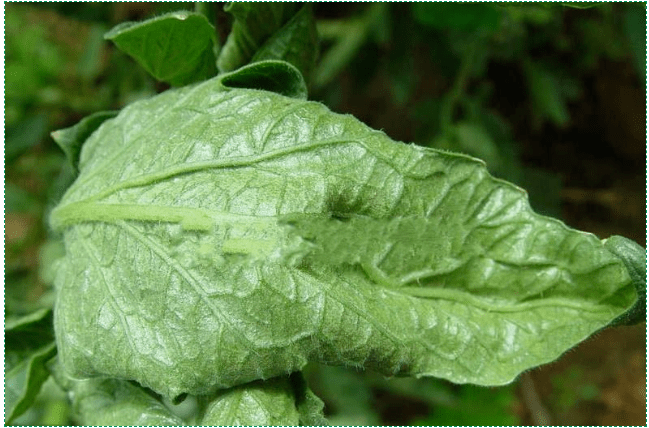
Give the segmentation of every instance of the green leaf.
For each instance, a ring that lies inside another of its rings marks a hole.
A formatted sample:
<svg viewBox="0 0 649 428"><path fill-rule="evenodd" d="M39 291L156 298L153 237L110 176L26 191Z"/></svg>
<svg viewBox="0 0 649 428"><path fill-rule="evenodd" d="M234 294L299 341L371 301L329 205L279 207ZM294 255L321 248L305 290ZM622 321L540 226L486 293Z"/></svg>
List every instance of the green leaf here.
<svg viewBox="0 0 649 428"><path fill-rule="evenodd" d="M329 424L324 416L324 402L309 389L302 372L290 374L290 379L293 389L293 393L295 397L295 403L299 416L299 421L301 426L325 426Z"/></svg>
<svg viewBox="0 0 649 428"><path fill-rule="evenodd" d="M293 66L287 62L270 60L266 60L242 67L233 72L223 75L221 81L224 86L231 88L239 88L263 90L277 93L285 96L303 100L306 100L308 95L305 81L299 71Z"/></svg>
<svg viewBox="0 0 649 428"><path fill-rule="evenodd" d="M40 391L31 407L24 413L12 421L13 426L70 426L70 408L67 395L55 382L51 375L43 384Z"/></svg>
<svg viewBox="0 0 649 428"><path fill-rule="evenodd" d="M9 317L5 321L5 424L10 423L14 419L22 414L32 405L42 386L49 376L49 372L46 367L46 362L56 354L56 347L53 341L52 322L52 309L41 309L21 317Z"/></svg>
<svg viewBox="0 0 649 428"><path fill-rule="evenodd" d="M56 344L52 342L47 345L35 350L27 355L23 355L23 360L8 370L9 366L6 361L9 357L5 354L5 424L9 424L17 417L24 413L34 402L43 384L48 378L50 374L46 366L47 361L56 355Z"/></svg>
<svg viewBox="0 0 649 428"><path fill-rule="evenodd" d="M220 426L248 426L327 425L322 413L324 405L307 387L301 374L297 373L286 377L275 378L263 381L258 381L221 391L211 398L206 407L204 415L199 425Z"/></svg>
<svg viewBox="0 0 649 428"><path fill-rule="evenodd" d="M89 137L80 156L80 175L51 214L51 226L64 234L66 254L55 281L58 290L56 327L61 363L74 378L101 375L134 380L169 398L185 393L200 395L300 370L309 361L371 369L387 375L435 376L459 383L498 385L509 383L522 371L553 360L630 308L636 300L636 291L623 262L605 248L600 239L531 212L524 190L490 176L482 162L467 156L398 143L349 116L334 114L322 105L255 89L229 88L220 77L131 104Z"/></svg>
<svg viewBox="0 0 649 428"><path fill-rule="evenodd" d="M5 341L8 346L9 342L9 339L14 339L14 335L18 338L27 333L42 334L45 329L49 326L51 327L51 309L40 309L25 316L5 319Z"/></svg>
<svg viewBox="0 0 649 428"><path fill-rule="evenodd" d="M104 111L98 112L86 117L74 126L54 131L50 135L65 154L68 160L75 171L78 171L78 160L82 145L93 132L104 122L115 117L119 111Z"/></svg>
<svg viewBox="0 0 649 428"><path fill-rule="evenodd" d="M114 379L96 380L95 378L75 383L74 392L73 411L78 415L86 426L113 426L117 425L144 426L177 426L184 425L183 421L172 414L160 401L146 393L143 389L126 381Z"/></svg>
<svg viewBox="0 0 649 428"><path fill-rule="evenodd" d="M309 81L318 55L318 47L319 43L318 36L315 25L315 21L311 6L307 4L302 7L286 24L267 40L253 56L252 62L267 60L283 60L295 66L303 75L307 81Z"/></svg>
<svg viewBox="0 0 649 428"><path fill-rule="evenodd" d="M206 17L200 14L186 11L177 11L141 22L127 22L118 25L105 34L105 39L112 40L118 48L132 57L148 72L156 79L167 82L175 86L180 86L206 79L216 74L216 59L213 51L216 36L214 27L210 24Z"/></svg>
<svg viewBox="0 0 649 428"><path fill-rule="evenodd" d="M259 3L239 2L232 2L225 6L224 10L235 17L232 29L217 59L217 65L220 72L232 71L248 63L256 53L272 36L278 32L277 39L266 47L266 55L270 54L274 49L282 49L281 45L290 41L298 35L306 35L311 38L308 17L299 18L284 30L280 31L300 9L301 4L292 2L263 2ZM309 46L313 41L301 41Z"/></svg>
<svg viewBox="0 0 649 428"><path fill-rule="evenodd" d="M646 322L646 305L647 283L647 276L646 272L647 264L646 250L633 241L621 236L612 236L604 241L606 249L610 251L622 260L626 266L637 292L638 298L636 302L629 310L612 322L612 325L633 325L642 322Z"/></svg>
<svg viewBox="0 0 649 428"><path fill-rule="evenodd" d="M299 414L296 407L292 386L287 377L263 381L259 381L226 390L218 394L208 406L200 425L215 426L295 426L299 424Z"/></svg>
<svg viewBox="0 0 649 428"><path fill-rule="evenodd" d="M26 315L10 315L5 320L5 371L11 370L22 361L31 357L36 351L46 347L53 341L54 337L52 315L52 308L41 308Z"/></svg>
<svg viewBox="0 0 649 428"><path fill-rule="evenodd" d="M161 401L136 384L124 380L95 378L84 380L75 380L68 377L61 371L60 367L55 366L54 377L59 385L69 392L72 402L72 411L83 425L88 426L178 426L185 425L183 421L172 413Z"/></svg>
<svg viewBox="0 0 649 428"><path fill-rule="evenodd" d="M533 63L530 61L525 61L525 72L528 82L530 94L534 107L534 113L538 116L544 117L548 119L555 125L559 127L565 126L570 119L570 113L561 87L561 83L558 76L550 70L546 68Z"/></svg>

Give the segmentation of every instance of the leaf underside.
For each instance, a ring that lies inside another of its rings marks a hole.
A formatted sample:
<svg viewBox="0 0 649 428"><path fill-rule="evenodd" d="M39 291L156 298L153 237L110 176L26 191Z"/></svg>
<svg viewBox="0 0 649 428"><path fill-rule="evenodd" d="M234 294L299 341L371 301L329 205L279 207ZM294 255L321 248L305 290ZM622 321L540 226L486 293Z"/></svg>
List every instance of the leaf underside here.
<svg viewBox="0 0 649 428"><path fill-rule="evenodd" d="M219 392L210 401L206 407L205 413L201 421L201 425L236 426L283 426L309 425L311 413L297 405L298 400L310 400L309 391L305 389L299 390L295 388L295 376L272 379L264 382L258 381ZM317 409L320 413L322 408Z"/></svg>
<svg viewBox="0 0 649 428"><path fill-rule="evenodd" d="M81 381L73 381L70 387L74 413L83 420L84 425L93 426L125 426L180 426L185 425L181 419L174 415L159 401L137 386L123 380L113 379L90 379Z"/></svg>
<svg viewBox="0 0 649 428"><path fill-rule="evenodd" d="M322 105L263 91L226 87L216 78L132 104L94 133L81 149L80 174L50 218L54 228L64 232L66 257L56 281L58 289L55 323L60 358L67 372L76 377L101 375L134 380L163 395L202 394L300 370L308 361L372 369L387 375L437 376L458 383L498 385L510 382L522 371L554 359L631 307L637 295L623 263L594 236L567 228L561 222L532 213L523 190L488 175L483 163L472 158L395 142L351 117L332 113Z"/></svg>

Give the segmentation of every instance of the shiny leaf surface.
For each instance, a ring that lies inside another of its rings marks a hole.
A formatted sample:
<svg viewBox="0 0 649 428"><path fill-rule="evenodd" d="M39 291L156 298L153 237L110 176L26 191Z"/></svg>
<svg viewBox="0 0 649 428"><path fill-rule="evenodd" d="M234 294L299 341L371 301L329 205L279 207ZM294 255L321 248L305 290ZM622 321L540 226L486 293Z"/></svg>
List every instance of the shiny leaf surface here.
<svg viewBox="0 0 649 428"><path fill-rule="evenodd" d="M567 228L562 222L532 213L523 190L488 175L483 163L467 156L398 143L349 116L334 114L321 104L258 90L226 87L220 77L133 103L97 130L82 147L79 176L51 216L51 225L65 235L66 257L57 277L56 331L60 357L65 369L75 377L101 375L134 380L170 398L184 393L203 394L300 370L309 361L372 369L387 375L436 376L456 382L495 385L509 383L522 371L553 360L627 310L636 301L636 292L624 263L592 235Z"/></svg>

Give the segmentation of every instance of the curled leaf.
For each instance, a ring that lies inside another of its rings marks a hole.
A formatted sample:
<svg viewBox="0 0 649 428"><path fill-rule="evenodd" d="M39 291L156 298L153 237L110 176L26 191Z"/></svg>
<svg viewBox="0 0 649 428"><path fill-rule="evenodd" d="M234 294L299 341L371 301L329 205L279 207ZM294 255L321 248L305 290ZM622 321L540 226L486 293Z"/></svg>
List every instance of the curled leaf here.
<svg viewBox="0 0 649 428"><path fill-rule="evenodd" d="M628 271L637 292L638 297L634 305L622 315L612 322L612 325L631 325L646 321L646 306L647 280L646 269L647 265L646 250L630 239L620 236L612 236L604 241L606 249L610 251L621 259L624 263Z"/></svg>
<svg viewBox="0 0 649 428"><path fill-rule="evenodd" d="M70 127L52 132L51 136L64 153L73 169L77 172L79 155L83 144L87 139L103 122L116 116L119 111L105 111L95 113L86 117L76 124Z"/></svg>
<svg viewBox="0 0 649 428"><path fill-rule="evenodd" d="M437 376L458 383L498 385L510 382L522 371L553 360L630 308L638 297L624 263L592 235L570 229L561 222L533 213L523 190L489 175L483 163L470 157L395 142L351 117L332 113L323 105L256 89L232 88L217 78L134 103L92 135L82 148L79 176L52 214L51 225L65 236L66 256L57 277L56 331L61 361L68 372L77 377L102 375L134 380L170 398L184 393L203 394L300 370L309 361L372 369L387 375Z"/></svg>

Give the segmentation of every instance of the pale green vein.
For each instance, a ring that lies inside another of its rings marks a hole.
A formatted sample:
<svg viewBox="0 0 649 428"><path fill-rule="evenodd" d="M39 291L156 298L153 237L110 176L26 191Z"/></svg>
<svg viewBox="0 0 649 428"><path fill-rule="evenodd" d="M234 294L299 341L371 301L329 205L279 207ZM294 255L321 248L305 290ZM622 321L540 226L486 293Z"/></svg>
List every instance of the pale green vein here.
<svg viewBox="0 0 649 428"><path fill-rule="evenodd" d="M207 210L202 208L169 206L126 204L104 204L84 201L71 203L56 209L51 213L51 224L56 231L79 223L93 222L116 223L123 220L175 223L180 224L184 230L203 231L209 231L217 224L245 223L253 227L267 227L270 222L275 222L275 217L248 216Z"/></svg>
<svg viewBox="0 0 649 428"><path fill-rule="evenodd" d="M264 134L261 138L261 149L264 150L271 134L275 130L279 123L288 118L290 114L303 108L305 106L301 103L292 103L285 107L281 112L269 125L264 132Z"/></svg>
<svg viewBox="0 0 649 428"><path fill-rule="evenodd" d="M456 302L456 303L477 308L490 313L500 313L523 312L544 307L561 308L570 309L581 312L604 313L611 313L610 307L606 305L597 305L591 302L571 300L564 298L548 298L511 304L500 301L487 301L463 291L440 287L423 287L409 286L399 288L396 292L419 298L444 300Z"/></svg>

